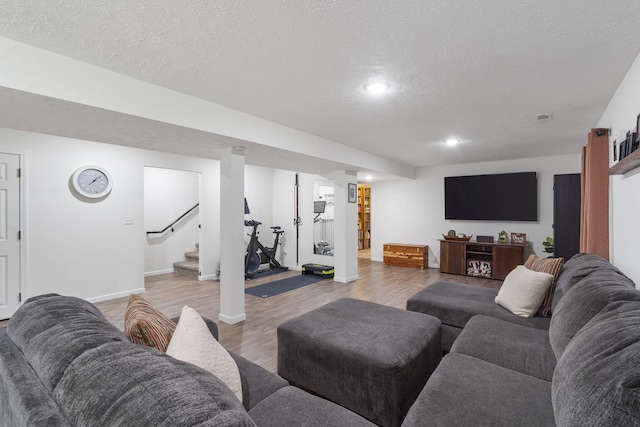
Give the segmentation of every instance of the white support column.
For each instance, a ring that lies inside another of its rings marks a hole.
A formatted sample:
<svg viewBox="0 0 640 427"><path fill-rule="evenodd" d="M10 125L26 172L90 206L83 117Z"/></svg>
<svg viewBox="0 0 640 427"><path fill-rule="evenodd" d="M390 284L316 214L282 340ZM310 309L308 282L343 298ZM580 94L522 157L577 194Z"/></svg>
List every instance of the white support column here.
<svg viewBox="0 0 640 427"><path fill-rule="evenodd" d="M334 264L335 273L334 281L343 283L347 283L358 279L357 240L357 203L348 203L348 190L349 184L357 185L357 173L350 171L343 171L335 174L334 183L334 213L335 217L334 222Z"/></svg>
<svg viewBox="0 0 640 427"><path fill-rule="evenodd" d="M244 293L244 232L244 148L226 148L221 150L220 173L220 241L225 247L220 254L220 311L219 320L231 324L239 323L246 319Z"/></svg>

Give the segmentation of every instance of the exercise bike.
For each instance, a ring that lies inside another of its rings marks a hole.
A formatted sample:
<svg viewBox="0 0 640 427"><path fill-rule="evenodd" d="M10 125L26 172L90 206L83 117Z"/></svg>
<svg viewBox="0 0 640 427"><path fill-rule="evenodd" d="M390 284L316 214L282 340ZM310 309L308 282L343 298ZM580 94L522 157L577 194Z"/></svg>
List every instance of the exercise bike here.
<svg viewBox="0 0 640 427"><path fill-rule="evenodd" d="M281 265L276 258L276 254L280 237L284 232L280 226L276 226L270 227L275 235L272 247L265 247L258 239L258 233L257 228L262 223L254 220L244 220L245 226L253 227L253 231L249 235L250 239L245 256L245 278L251 278L260 272L258 270L262 264L268 263L271 270L277 269L288 270L288 268Z"/></svg>

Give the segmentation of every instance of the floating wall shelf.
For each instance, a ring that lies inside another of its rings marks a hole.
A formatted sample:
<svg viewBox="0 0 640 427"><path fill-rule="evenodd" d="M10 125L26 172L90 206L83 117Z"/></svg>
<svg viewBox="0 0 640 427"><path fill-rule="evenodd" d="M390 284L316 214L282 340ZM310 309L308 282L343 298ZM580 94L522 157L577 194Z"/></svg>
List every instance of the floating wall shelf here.
<svg viewBox="0 0 640 427"><path fill-rule="evenodd" d="M612 166L609 170L609 175L621 175L626 173L636 168L640 167L640 149L633 152L629 155Z"/></svg>

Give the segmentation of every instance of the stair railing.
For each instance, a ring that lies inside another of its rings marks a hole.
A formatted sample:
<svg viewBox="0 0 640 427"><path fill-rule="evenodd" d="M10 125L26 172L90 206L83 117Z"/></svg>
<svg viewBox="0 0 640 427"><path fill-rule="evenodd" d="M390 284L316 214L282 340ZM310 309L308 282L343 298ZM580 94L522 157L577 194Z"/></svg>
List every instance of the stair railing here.
<svg viewBox="0 0 640 427"><path fill-rule="evenodd" d="M172 232L174 232L174 225L177 223L193 211L199 207L199 203L197 203L197 204L188 210L183 214L162 230L160 231L147 231L146 233L147 235L154 234L162 234L166 232L167 230L171 229Z"/></svg>

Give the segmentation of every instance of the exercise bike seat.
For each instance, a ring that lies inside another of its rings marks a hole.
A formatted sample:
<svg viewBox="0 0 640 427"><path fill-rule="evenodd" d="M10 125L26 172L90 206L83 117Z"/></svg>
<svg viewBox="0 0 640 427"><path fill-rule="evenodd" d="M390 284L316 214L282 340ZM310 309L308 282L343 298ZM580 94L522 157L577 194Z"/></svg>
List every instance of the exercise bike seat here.
<svg viewBox="0 0 640 427"><path fill-rule="evenodd" d="M261 225L262 223L258 221L252 220L244 220L244 225L246 226L250 226L255 227Z"/></svg>

